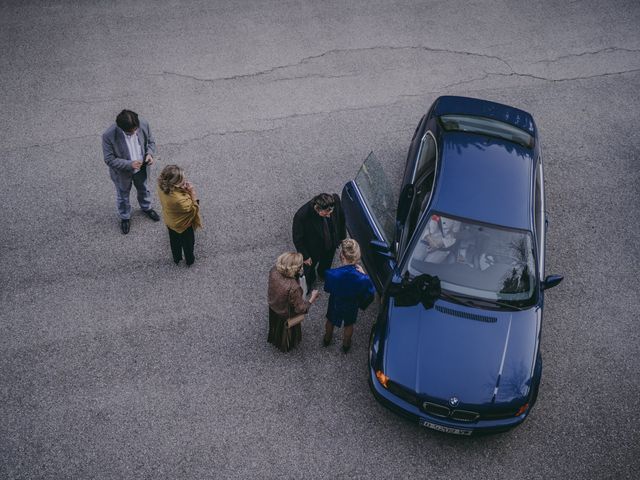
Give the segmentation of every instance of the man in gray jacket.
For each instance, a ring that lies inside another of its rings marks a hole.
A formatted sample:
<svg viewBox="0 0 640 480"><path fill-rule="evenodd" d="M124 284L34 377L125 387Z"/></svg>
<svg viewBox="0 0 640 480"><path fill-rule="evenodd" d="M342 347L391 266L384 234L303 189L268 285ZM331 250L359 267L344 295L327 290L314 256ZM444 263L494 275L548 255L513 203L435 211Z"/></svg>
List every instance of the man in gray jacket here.
<svg viewBox="0 0 640 480"><path fill-rule="evenodd" d="M151 207L151 194L148 187L148 171L147 166L153 164L156 146L148 123L134 112L129 110L124 110L118 114L115 123L106 130L102 137L102 144L104 159L109 168L110 176L116 187L117 212L121 222L121 230L123 234L128 234L130 227L131 204L129 199L132 184L136 187L138 203L145 214L154 221L160 221L159 215Z"/></svg>

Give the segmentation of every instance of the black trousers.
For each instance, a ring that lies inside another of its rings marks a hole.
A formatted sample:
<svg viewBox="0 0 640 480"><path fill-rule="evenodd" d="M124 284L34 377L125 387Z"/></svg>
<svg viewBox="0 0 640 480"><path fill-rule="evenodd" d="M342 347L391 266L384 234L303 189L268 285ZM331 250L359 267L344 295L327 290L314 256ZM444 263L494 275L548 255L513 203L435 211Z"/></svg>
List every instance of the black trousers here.
<svg viewBox="0 0 640 480"><path fill-rule="evenodd" d="M317 275L323 278L326 270L330 268L332 263L335 252L335 249L327 252L323 252L318 258L312 257L312 265L304 265L304 270L308 291L310 293L317 278L316 273L317 268Z"/></svg>
<svg viewBox="0 0 640 480"><path fill-rule="evenodd" d="M183 258L183 251L187 266L193 264L195 259L193 251L194 251L195 238L193 226L192 228L191 226L181 233L179 233L169 228L168 227L171 248L173 259L176 264Z"/></svg>

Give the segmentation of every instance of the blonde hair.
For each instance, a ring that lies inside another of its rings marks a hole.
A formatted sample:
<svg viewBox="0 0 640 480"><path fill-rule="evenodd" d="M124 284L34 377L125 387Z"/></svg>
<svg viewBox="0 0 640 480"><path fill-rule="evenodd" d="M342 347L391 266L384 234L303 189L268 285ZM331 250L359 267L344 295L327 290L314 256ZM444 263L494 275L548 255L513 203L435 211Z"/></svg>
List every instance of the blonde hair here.
<svg viewBox="0 0 640 480"><path fill-rule="evenodd" d="M183 184L185 180L185 177L183 169L176 165L167 165L162 170L158 179L158 186L165 194L169 194L174 188Z"/></svg>
<svg viewBox="0 0 640 480"><path fill-rule="evenodd" d="M276 263L276 268L279 273L286 277L293 278L299 273L301 268L303 264L303 255L299 253L293 252L285 252L278 257Z"/></svg>
<svg viewBox="0 0 640 480"><path fill-rule="evenodd" d="M342 240L340 247L341 251L340 252L342 256L346 263L353 264L357 263L361 257L361 252L360 247L357 241L351 238Z"/></svg>

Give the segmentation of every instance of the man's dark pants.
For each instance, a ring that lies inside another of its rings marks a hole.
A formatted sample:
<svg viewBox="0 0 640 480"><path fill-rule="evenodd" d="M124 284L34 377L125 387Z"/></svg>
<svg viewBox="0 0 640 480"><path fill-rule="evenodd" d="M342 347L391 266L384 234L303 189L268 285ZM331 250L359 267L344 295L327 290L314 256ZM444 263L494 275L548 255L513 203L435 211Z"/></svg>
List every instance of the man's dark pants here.
<svg viewBox="0 0 640 480"><path fill-rule="evenodd" d="M304 270L308 291L310 293L316 280L316 268L317 270L317 275L323 279L325 271L331 267L333 259L335 253L335 249L330 250L332 251L323 252L319 258L312 257L312 265L304 265Z"/></svg>

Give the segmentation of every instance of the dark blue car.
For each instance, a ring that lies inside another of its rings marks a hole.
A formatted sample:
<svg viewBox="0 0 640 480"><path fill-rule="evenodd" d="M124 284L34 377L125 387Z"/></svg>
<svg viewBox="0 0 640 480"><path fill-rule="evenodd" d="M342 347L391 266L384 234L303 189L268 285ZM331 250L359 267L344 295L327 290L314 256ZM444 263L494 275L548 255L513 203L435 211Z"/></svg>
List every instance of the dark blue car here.
<svg viewBox="0 0 640 480"><path fill-rule="evenodd" d="M522 423L536 402L542 369L540 342L545 290L559 284L562 276L545 276L545 207L543 163L535 124L531 115L519 109L487 101L448 95L437 99L415 129L402 178L401 171L385 173L373 154L368 157L354 180L345 185L342 197L349 233L362 245L363 261L382 299L381 311L370 335L370 388L381 403L427 427L444 432L463 435L506 430ZM404 289L418 291L417 301L399 300ZM418 280L427 288L415 289Z"/></svg>

